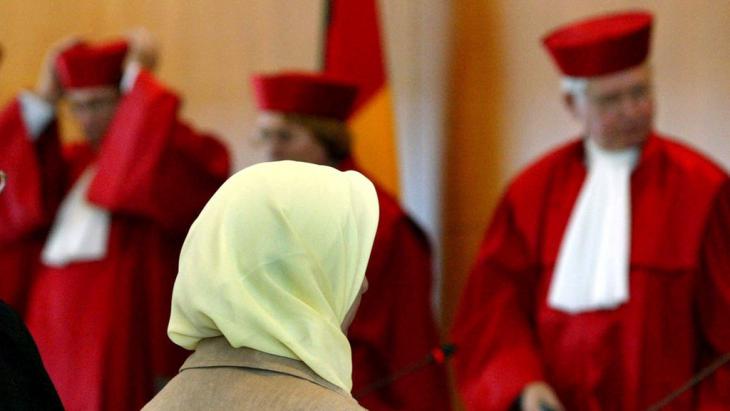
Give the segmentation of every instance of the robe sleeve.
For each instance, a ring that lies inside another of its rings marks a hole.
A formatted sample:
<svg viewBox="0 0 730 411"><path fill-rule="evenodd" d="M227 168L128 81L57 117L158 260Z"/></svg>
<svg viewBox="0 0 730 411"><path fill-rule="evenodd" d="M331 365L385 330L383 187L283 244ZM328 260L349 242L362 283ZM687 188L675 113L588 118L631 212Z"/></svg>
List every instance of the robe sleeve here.
<svg viewBox="0 0 730 411"><path fill-rule="evenodd" d="M697 301L704 343L704 349L701 357L704 365L730 352L730 181L725 181L716 199L708 221L706 232L702 247L702 270ZM718 369L699 385L699 410L707 411L726 410L730 401L730 364L726 364Z"/></svg>
<svg viewBox="0 0 730 411"><path fill-rule="evenodd" d="M388 353L389 373L393 374L410 367L424 360L439 343L439 335L435 324L431 302L432 266L430 247L424 234L409 218L404 216L396 225L393 236L393 240L397 247L392 246L388 264L389 269L394 273L399 273L389 285L395 289L391 314L392 318L391 327L388 331L391 339L390 348ZM441 364L429 364L394 381L389 391L399 405L398 409L411 410L437 409L446 411L450 409L449 389L445 366Z"/></svg>
<svg viewBox="0 0 730 411"><path fill-rule="evenodd" d="M466 408L470 410L507 410L515 401L527 383L544 379L542 363L536 347L533 314L535 310L537 279L537 268L534 257L530 254L525 235L518 227L508 194L498 207L480 248L476 263L471 272L462 295L452 331L452 337L459 348L453 360L458 390L465 401Z"/></svg>
<svg viewBox="0 0 730 411"><path fill-rule="evenodd" d="M133 87L122 100L101 146L96 166L97 172L88 192L89 200L115 213L143 216L158 222L164 227L176 231L185 230L209 198L228 175L230 167L228 153L222 144L210 136L199 134L178 120L179 98L159 84L149 73L141 71Z"/></svg>
<svg viewBox="0 0 730 411"><path fill-rule="evenodd" d="M66 174L57 131L54 123L36 138L30 135L23 121L19 99L14 99L0 114L0 169L5 171L7 176L7 184L0 197L0 244L13 243L36 230L49 224L62 198Z"/></svg>
<svg viewBox="0 0 730 411"><path fill-rule="evenodd" d="M16 98L0 112L0 168L6 172L8 179L4 190L0 195L0 298L4 299L19 312L24 313L35 265L45 231L49 227L56 210L62 199L66 185L66 165L62 158L59 140L55 124L51 124L35 137L30 135L23 120L20 101Z"/></svg>
<svg viewBox="0 0 730 411"><path fill-rule="evenodd" d="M381 216L367 272L369 286L348 333L353 352L353 393L363 407L374 411L435 409L442 410L451 409L445 366L432 364L406 372L402 377L362 396L363 388L409 369L416 364L422 362L439 343L439 339L431 305L431 284L432 280L430 247L422 232L402 211L391 198L380 193Z"/></svg>

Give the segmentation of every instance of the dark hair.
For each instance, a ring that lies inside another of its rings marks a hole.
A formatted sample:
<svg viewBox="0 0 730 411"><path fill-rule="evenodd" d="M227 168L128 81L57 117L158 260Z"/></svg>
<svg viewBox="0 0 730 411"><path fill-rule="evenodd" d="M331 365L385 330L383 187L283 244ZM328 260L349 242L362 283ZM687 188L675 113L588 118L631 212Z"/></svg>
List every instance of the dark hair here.
<svg viewBox="0 0 730 411"><path fill-rule="evenodd" d="M330 118L288 113L284 113L284 117L286 121L300 125L311 131L316 140L322 144L330 160L336 163L342 161L350 155L351 135L349 128L345 122L335 119Z"/></svg>

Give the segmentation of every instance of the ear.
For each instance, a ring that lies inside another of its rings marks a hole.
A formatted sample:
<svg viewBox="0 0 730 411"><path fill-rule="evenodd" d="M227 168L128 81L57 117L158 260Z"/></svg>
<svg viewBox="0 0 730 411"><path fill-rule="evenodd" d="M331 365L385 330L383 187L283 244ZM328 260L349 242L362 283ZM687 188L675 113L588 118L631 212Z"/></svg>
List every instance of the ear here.
<svg viewBox="0 0 730 411"><path fill-rule="evenodd" d="M577 106L576 97L574 94L565 92L563 95L563 102L568 110L574 118L578 119L580 118Z"/></svg>

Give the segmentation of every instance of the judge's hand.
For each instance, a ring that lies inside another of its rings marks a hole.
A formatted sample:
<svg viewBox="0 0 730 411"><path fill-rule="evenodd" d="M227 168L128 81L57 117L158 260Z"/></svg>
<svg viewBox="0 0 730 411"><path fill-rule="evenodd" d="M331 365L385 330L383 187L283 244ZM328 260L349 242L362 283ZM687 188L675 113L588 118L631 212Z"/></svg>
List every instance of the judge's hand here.
<svg viewBox="0 0 730 411"><path fill-rule="evenodd" d="M521 411L540 411L547 410L564 411L564 408L558 399L557 396L553 390L547 383L541 381L528 384L523 390L521 396ZM542 409L540 405L544 406Z"/></svg>
<svg viewBox="0 0 730 411"><path fill-rule="evenodd" d="M74 35L65 38L53 44L47 51L40 69L40 73L35 86L35 93L49 103L55 105L61 97L63 91L56 68L56 62L59 55L66 50L82 41L79 36Z"/></svg>
<svg viewBox="0 0 730 411"><path fill-rule="evenodd" d="M150 31L142 27L130 30L126 34L129 48L125 64L137 63L140 67L148 71L154 71L157 65L159 53L159 46L157 41Z"/></svg>

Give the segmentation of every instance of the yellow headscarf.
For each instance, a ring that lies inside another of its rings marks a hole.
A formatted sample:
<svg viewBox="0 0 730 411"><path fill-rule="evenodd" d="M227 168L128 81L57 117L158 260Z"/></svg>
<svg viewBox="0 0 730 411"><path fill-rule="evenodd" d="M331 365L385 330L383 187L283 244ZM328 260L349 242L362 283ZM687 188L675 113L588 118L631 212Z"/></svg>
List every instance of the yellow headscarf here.
<svg viewBox="0 0 730 411"><path fill-rule="evenodd" d="M248 347L264 352L302 361L323 378L349 392L351 388L351 350L341 325L360 290L375 234L379 211L377 197L372 183L356 171L342 172L329 167L290 161L281 161L251 166L230 177L210 200L190 229L182 249L178 274L174 287L168 334L172 341L186 349L194 349L201 339L223 335L233 347Z"/></svg>

